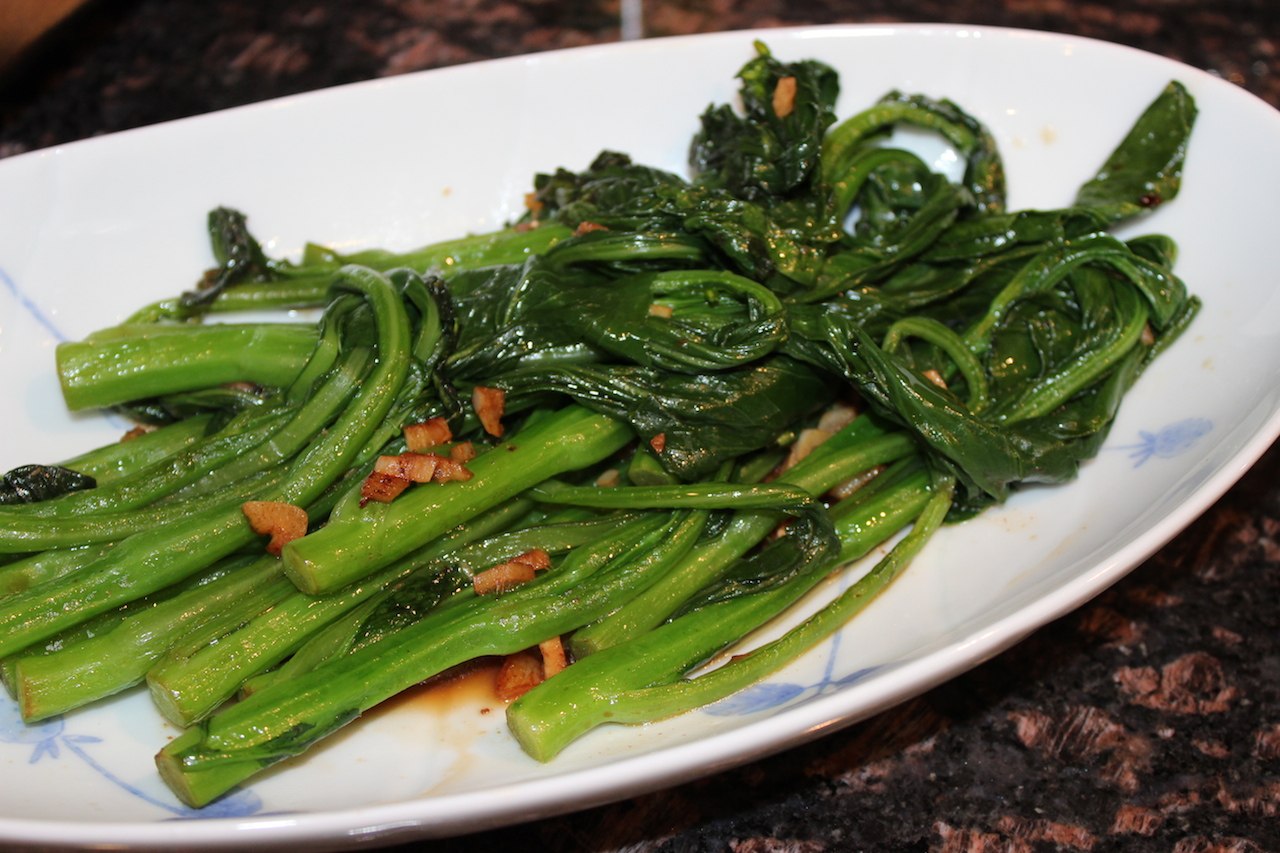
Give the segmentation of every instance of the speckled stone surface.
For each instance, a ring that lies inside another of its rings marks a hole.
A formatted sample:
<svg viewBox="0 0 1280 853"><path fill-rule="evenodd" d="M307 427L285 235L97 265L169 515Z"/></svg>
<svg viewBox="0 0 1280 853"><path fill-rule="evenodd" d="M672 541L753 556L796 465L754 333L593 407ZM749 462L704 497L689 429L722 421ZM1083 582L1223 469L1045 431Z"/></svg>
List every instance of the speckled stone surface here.
<svg viewBox="0 0 1280 853"><path fill-rule="evenodd" d="M569 816L423 845L427 851L545 849L555 851L966 851L1174 851L1178 853L1256 853L1280 850L1280 453L1274 448L1205 516L1114 588L991 661L897 708L796 749L679 787ZM92 4L0 80L0 156L257 100L362 79L524 52L616 40L637 23L630 1L374 0L370 3L117 0ZM666 35L761 26L841 22L943 21L1056 30L1124 43L1205 68L1280 106L1275 54L1280 43L1280 7L1267 0L1123 0L1113 3L1060 0L1005 0L1001 3L855 0L650 0L642 5L643 35Z"/></svg>

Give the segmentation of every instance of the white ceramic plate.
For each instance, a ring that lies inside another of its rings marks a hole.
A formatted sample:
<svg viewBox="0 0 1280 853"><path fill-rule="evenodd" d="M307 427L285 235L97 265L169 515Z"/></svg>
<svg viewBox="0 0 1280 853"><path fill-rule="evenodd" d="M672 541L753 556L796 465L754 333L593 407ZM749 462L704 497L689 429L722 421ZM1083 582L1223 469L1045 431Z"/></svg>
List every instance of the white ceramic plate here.
<svg viewBox="0 0 1280 853"><path fill-rule="evenodd" d="M293 254L308 238L344 247L405 247L495 226L518 213L533 172L584 167L601 148L627 151L644 162L679 170L701 109L735 97L734 74L763 37L781 59L821 58L841 71L843 116L894 88L953 98L989 125L1006 155L1012 207L1066 205L1146 104L1173 77L1186 83L1202 108L1180 198L1145 220L1142 229L1170 233L1183 247L1178 269L1206 303L1192 330L1146 374L1127 400L1107 445L1074 485L1023 492L998 511L941 533L901 581L842 633L760 688L664 724L598 731L544 767L524 757L502 730L501 713L481 714L481 698L393 703L317 750L199 814L178 805L154 774L150 756L172 733L137 693L33 727L22 727L8 702L0 704L0 839L38 843L185 846L343 845L466 831L593 805L729 767L868 716L986 659L1111 584L1193 519L1243 473L1276 437L1280 360L1280 304L1271 257L1280 199L1264 188L1280 186L1280 115L1234 86L1174 62L1116 46L1057 35L951 26L848 26L714 35L581 49L468 66L340 88L0 160L0 397L6 400L0 470L34 460L56 460L119 435L119 424L64 414L53 373L53 344L114 322L135 305L184 290L208 261L202 218L216 204L241 208L273 254Z"/></svg>

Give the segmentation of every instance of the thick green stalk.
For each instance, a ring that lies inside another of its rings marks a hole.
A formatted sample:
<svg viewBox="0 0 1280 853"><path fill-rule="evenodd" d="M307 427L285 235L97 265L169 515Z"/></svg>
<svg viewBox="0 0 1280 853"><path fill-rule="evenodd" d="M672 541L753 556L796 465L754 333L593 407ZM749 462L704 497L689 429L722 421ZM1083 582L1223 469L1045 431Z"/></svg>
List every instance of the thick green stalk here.
<svg viewBox="0 0 1280 853"><path fill-rule="evenodd" d="M592 543L607 535L620 524L633 520L630 516L610 516L602 519L540 524L500 534L451 552L439 560L441 567L473 574L535 548L557 555ZM269 684L303 674L385 636L385 630L371 630L370 619L377 608L396 605L400 593L396 587L388 586L354 610L348 612L311 636L301 648L280 666L246 682L242 689L245 694L261 689ZM452 607L472 594L465 589L448 598L447 605Z"/></svg>
<svg viewBox="0 0 1280 853"><path fill-rule="evenodd" d="M240 505L277 485L282 479L283 472L273 471L225 486L217 491L182 500L164 501L140 508L101 512L64 518L45 516L25 517L0 511L0 552L23 553L36 550L73 548L80 545L112 542L177 522L208 510L228 507L238 511Z"/></svg>
<svg viewBox="0 0 1280 853"><path fill-rule="evenodd" d="M224 633L238 622L265 609L293 591L292 584L284 576L277 559L264 556L208 584L194 588L122 620L114 629L50 654L19 657L15 663L15 691L24 721L34 721L63 713L141 682L152 662L162 655L182 636L200 632Z"/></svg>
<svg viewBox="0 0 1280 853"><path fill-rule="evenodd" d="M505 527L529 509L526 501L515 501L481 515L467 525L455 529L426 548L340 590L319 597L297 592L281 598L271 609L248 619L233 633L213 643L194 645L171 651L148 670L145 676L153 699L164 717L185 726L205 717L236 692L245 681L280 662L338 618L455 548Z"/></svg>
<svg viewBox="0 0 1280 853"><path fill-rule="evenodd" d="M135 437L96 448L60 463L64 467L94 477L100 487L182 450L209 434L212 415L196 415L149 431Z"/></svg>
<svg viewBox="0 0 1280 853"><path fill-rule="evenodd" d="M594 464L622 448L633 436L627 425L577 406L569 406L483 453L466 465L474 475L467 481L423 484L407 491L389 503L373 502L286 546L283 553L287 571L300 589L312 595L332 591L363 577L426 544L454 526L548 478Z"/></svg>
<svg viewBox="0 0 1280 853"><path fill-rule="evenodd" d="M239 566L258 560L255 575L266 577L273 574L283 579L278 559L270 557L255 558L251 553L235 555L177 583L80 622L26 649L0 661L0 676L12 692L15 682L16 660L27 657L52 654L90 640L104 640L101 653L103 658L115 656L126 662L133 654L127 644L128 638L136 634L145 634L148 648L161 651L191 644L204 645L226 634L268 607L249 598L241 600L234 598L215 607L213 617L203 629L184 626L180 620L174 623L182 633L178 638L160 628L165 623L145 622L150 611L179 596L187 596L187 607L193 609L200 607L200 594L193 591L204 588L207 594L214 594L215 584L227 575L238 571ZM313 518L324 517L343 490L338 483L327 490L309 509ZM151 626L140 631L113 633L120 624L135 617L145 620L136 624ZM122 676L129 668L129 663L108 666L117 675L97 674L97 683L106 684L105 678ZM286 580L279 580L285 594L296 594L294 587ZM93 560L112 545L96 549ZM117 640L125 641L126 647L120 649Z"/></svg>
<svg viewBox="0 0 1280 853"><path fill-rule="evenodd" d="M575 565L593 570L573 573L575 583L561 589L556 569L504 596L477 596L455 607L446 608L370 646L303 675L256 692L183 733L161 750L156 759L161 775L183 801L195 806L204 805L272 764L303 751L380 702L452 666L481 656L510 654L572 630L610 610L649 580L645 568L662 571L661 561L645 562L643 557L663 543L667 527L652 529L640 540L635 539L636 525L629 525L603 540L573 553Z"/></svg>
<svg viewBox="0 0 1280 853"><path fill-rule="evenodd" d="M949 487L935 491L909 533L865 575L828 605L780 638L734 659L729 663L705 676L625 693L613 705L614 719L620 722L637 722L659 719L716 701L760 680L788 663L836 630L863 609L899 575L938 529L950 508L952 496Z"/></svg>
<svg viewBox="0 0 1280 853"><path fill-rule="evenodd" d="M203 326L123 326L79 341L59 344L57 351L58 370L65 402L73 410L110 406L173 393L208 388L231 382L248 382L271 387L286 387L306 364L318 340L314 326L290 324L211 325Z"/></svg>
<svg viewBox="0 0 1280 853"><path fill-rule="evenodd" d="M111 542L59 549L51 549L26 556L0 567L0 598L25 591L43 582L74 572L98 559L111 547Z"/></svg>
<svg viewBox="0 0 1280 853"><path fill-rule="evenodd" d="M0 656L10 655L108 609L168 586L257 540L238 504L215 506L158 528L148 529L123 540L105 556L80 571L0 603ZM376 317L378 362L368 379L336 422L291 463L282 482L259 497L307 506L320 497L329 486L340 479L360 453L396 399L408 373L411 330L398 290L385 276L358 268L344 268L335 286L364 295Z"/></svg>
<svg viewBox="0 0 1280 853"><path fill-rule="evenodd" d="M821 576L804 575L763 593L737 597L701 608L633 639L585 658L521 697L507 708L508 727L527 753L541 761L549 760L587 731L608 722L633 723L654 721L711 703L756 682L800 656L859 612L901 572L941 523L952 501L948 485L930 493L926 478L921 477L902 487L917 496L888 501L896 506L898 529L918 513L913 529L873 569L823 609L778 639L734 659L720 668L692 680L682 677L691 669L761 626L803 595ZM867 551L895 531L873 525L861 543L845 546L846 552ZM872 501L858 515L868 523L885 507L880 501Z"/></svg>
<svg viewBox="0 0 1280 853"><path fill-rule="evenodd" d="M9 692L14 696L16 661L22 658L52 654L91 638L102 636L112 631L126 619L145 611L164 601L216 580L244 563L254 559L253 555L239 554L220 561L209 568L168 587L103 612L69 627L18 652L0 659L0 676Z"/></svg>
<svg viewBox="0 0 1280 853"><path fill-rule="evenodd" d="M222 486L286 464L299 453L340 414L345 406L357 392L370 366L373 356L367 348L358 347L349 351L307 399L299 405L290 420L266 440L239 455L228 463L210 471L204 477L186 490L182 495L207 493Z"/></svg>
<svg viewBox="0 0 1280 853"><path fill-rule="evenodd" d="M240 698L247 697L269 686L311 671L350 652L362 626L378 608L384 606L390 597L394 596L396 589L384 587L307 636L304 642L280 665L244 679L234 689ZM163 712L167 718L182 725L189 725L202 719L208 714L175 708L177 714L167 711ZM162 694L173 694L169 686L161 686ZM152 681L153 697L156 689Z"/></svg>
<svg viewBox="0 0 1280 853"><path fill-rule="evenodd" d="M265 412L248 412L234 419L217 433L180 451L106 485L70 493L48 501L12 508L0 508L0 541L8 538L5 525L8 519L43 517L48 525L57 525L62 519L83 518L96 513L126 511L149 504L184 487L208 478L210 471L225 468L269 439L285 425L293 413L286 409L271 409Z"/></svg>
<svg viewBox="0 0 1280 853"><path fill-rule="evenodd" d="M280 489L278 499L297 505L308 505L341 476L359 457L395 403L409 373L412 338L409 320L398 290L385 276L364 268L343 267L335 277L334 288L359 293L367 300L376 319L378 335L375 366L339 418L291 463L287 480Z"/></svg>
<svg viewBox="0 0 1280 853"><path fill-rule="evenodd" d="M575 633L570 643L576 656L584 657L650 630L663 622L701 589L718 578L781 524L785 517L782 512L771 509L743 509L736 512L721 535L695 549L680 566L659 582L638 594L604 619ZM914 443L902 433L885 433L871 418L862 417L855 420L779 477L777 483L788 484L816 496L877 465L888 463L915 451Z"/></svg>
<svg viewBox="0 0 1280 853"><path fill-rule="evenodd" d="M102 557L77 571L13 596L0 604L0 657L11 655L96 615L175 583L253 542L255 537L240 509L241 499L171 521L162 527L150 527L123 540Z"/></svg>

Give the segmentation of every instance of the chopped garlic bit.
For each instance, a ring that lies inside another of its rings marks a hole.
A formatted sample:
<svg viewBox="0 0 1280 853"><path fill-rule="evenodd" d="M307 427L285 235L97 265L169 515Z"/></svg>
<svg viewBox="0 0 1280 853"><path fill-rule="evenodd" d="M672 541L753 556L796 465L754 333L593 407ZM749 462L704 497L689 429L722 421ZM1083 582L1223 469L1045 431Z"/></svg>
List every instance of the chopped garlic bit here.
<svg viewBox="0 0 1280 853"><path fill-rule="evenodd" d="M672 307L657 303L651 303L648 309L648 315L659 318L668 319L672 317L674 312Z"/></svg>
<svg viewBox="0 0 1280 853"><path fill-rule="evenodd" d="M791 114L794 109L797 90L797 79L793 76L787 76L779 79L775 87L772 98L773 111L778 118L784 118Z"/></svg>
<svg viewBox="0 0 1280 853"><path fill-rule="evenodd" d="M361 486L361 506L371 501L389 502L405 491L410 484L433 482L440 483L468 481L474 474L465 466L465 462L475 457L474 449L469 442L464 442L450 449L450 455L446 456L436 453L423 453L410 451L396 455L382 455L376 461L373 470Z"/></svg>
<svg viewBox="0 0 1280 853"><path fill-rule="evenodd" d="M370 500L385 503L393 500L406 490L411 483L409 479L392 474L374 470L368 475L362 484L360 505L364 507Z"/></svg>
<svg viewBox="0 0 1280 853"><path fill-rule="evenodd" d="M833 434L847 426L858 416L859 412L857 408L847 403L839 402L829 407L820 417L817 427Z"/></svg>
<svg viewBox="0 0 1280 853"><path fill-rule="evenodd" d="M394 456L381 455L375 463L374 472L402 478L410 482L421 483L430 482L435 475L441 457L435 454L412 452L407 452Z"/></svg>
<svg viewBox="0 0 1280 853"><path fill-rule="evenodd" d="M537 571L548 569L551 564L550 555L543 549L531 549L507 561L496 565L473 576L473 589L478 595L502 593L534 579Z"/></svg>
<svg viewBox="0 0 1280 853"><path fill-rule="evenodd" d="M534 548L526 551L516 557L511 561L532 567L536 570L545 570L550 568L551 564L551 559L549 553L540 548Z"/></svg>
<svg viewBox="0 0 1280 853"><path fill-rule="evenodd" d="M948 386L942 375L935 369L928 369L922 374L926 379L937 387L947 391Z"/></svg>
<svg viewBox="0 0 1280 853"><path fill-rule="evenodd" d="M618 486L621 481L621 474L617 468L609 468L600 474L595 481L595 485L602 488L612 488Z"/></svg>
<svg viewBox="0 0 1280 853"><path fill-rule="evenodd" d="M242 510L252 530L259 535L271 535L266 549L271 555L279 555L286 544L305 535L307 531L308 517L304 509L292 504L276 501L249 501L242 504Z"/></svg>
<svg viewBox="0 0 1280 853"><path fill-rule="evenodd" d="M801 431L795 442L790 446L787 459L782 463L782 471L788 470L811 453L816 448L831 437L833 433L827 430L819 428L808 428Z"/></svg>
<svg viewBox="0 0 1280 853"><path fill-rule="evenodd" d="M403 430L406 447L411 451L424 451L450 442L453 436L447 421L442 417L434 417L424 422L406 425Z"/></svg>
<svg viewBox="0 0 1280 853"><path fill-rule="evenodd" d="M513 701L538 685L544 680L543 663L531 649L505 656L496 677L495 692L498 699L505 702Z"/></svg>
<svg viewBox="0 0 1280 853"><path fill-rule="evenodd" d="M563 643L559 635L539 643L537 650L528 649L506 656L503 660L496 677L495 692L499 699L506 702L514 701L547 679L564 670L569 665Z"/></svg>
<svg viewBox="0 0 1280 853"><path fill-rule="evenodd" d="M823 412L816 427L809 428L802 430L790 446L788 456L770 476L770 479L775 478L791 468L807 456L820 445L851 423L859 414L858 410L850 404L838 402Z"/></svg>
<svg viewBox="0 0 1280 853"><path fill-rule="evenodd" d="M437 483L469 481L474 474L460 462L450 458L436 456L436 467L432 479Z"/></svg>
<svg viewBox="0 0 1280 853"><path fill-rule="evenodd" d="M473 407L486 433L495 437L502 437L503 429L501 422L505 406L505 390L481 386L477 386L473 389L472 398Z"/></svg>
<svg viewBox="0 0 1280 853"><path fill-rule="evenodd" d="M567 657L563 643L559 635L539 643L539 648L543 665L544 677L549 678L561 671L567 666Z"/></svg>
<svg viewBox="0 0 1280 853"><path fill-rule="evenodd" d="M885 465L877 465L864 471L833 487L827 494L835 500L842 500L850 496L881 474L885 469Z"/></svg>
<svg viewBox="0 0 1280 853"><path fill-rule="evenodd" d="M574 236L581 236L585 234L597 231L608 231L608 227L595 222L583 221L578 224L574 231Z"/></svg>
<svg viewBox="0 0 1280 853"><path fill-rule="evenodd" d="M510 561L480 572L473 576L473 590L477 595L500 594L506 592L534 579L536 574L532 566Z"/></svg>

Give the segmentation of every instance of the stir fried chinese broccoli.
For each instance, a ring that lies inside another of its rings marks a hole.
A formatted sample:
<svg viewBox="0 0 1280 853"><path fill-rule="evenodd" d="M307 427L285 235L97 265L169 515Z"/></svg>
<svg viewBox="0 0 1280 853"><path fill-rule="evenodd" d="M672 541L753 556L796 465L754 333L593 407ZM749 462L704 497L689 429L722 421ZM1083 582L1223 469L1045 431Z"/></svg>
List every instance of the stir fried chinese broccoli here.
<svg viewBox="0 0 1280 853"><path fill-rule="evenodd" d="M208 215L214 265L188 293L140 309L125 322L58 348L58 373L70 408L112 407L143 424L129 440L57 463L14 469L0 483L0 672L28 720L41 720L145 682L162 711L186 730L158 752L158 768L180 798L198 807L317 742L391 696L478 657L525 661L506 718L528 754L546 761L596 725L653 721L716 701L788 664L857 613L894 580L938 528L1000 502L1022 483L1067 483L1098 449L1127 389L1192 320L1198 304L1172 270L1176 246L1161 235L1121 240L1112 229L1176 198L1196 108L1185 89L1171 82L1066 209L1007 211L1003 167L991 133L956 103L898 91L841 120L836 72L818 61L782 62L762 46L740 72L741 104L709 106L691 143L687 177L606 150L585 169L536 175L520 222L403 254L371 249L347 255L313 244L295 261L267 257L242 212L221 208ZM836 568L889 542L887 553L844 593L780 638L695 677L695 670L789 608ZM965 164L958 181L936 173L893 135L903 127L939 134ZM318 321L232 322L237 311L316 308Z"/></svg>

